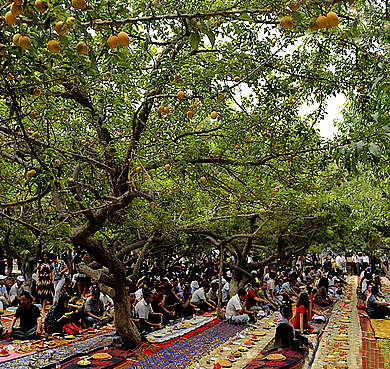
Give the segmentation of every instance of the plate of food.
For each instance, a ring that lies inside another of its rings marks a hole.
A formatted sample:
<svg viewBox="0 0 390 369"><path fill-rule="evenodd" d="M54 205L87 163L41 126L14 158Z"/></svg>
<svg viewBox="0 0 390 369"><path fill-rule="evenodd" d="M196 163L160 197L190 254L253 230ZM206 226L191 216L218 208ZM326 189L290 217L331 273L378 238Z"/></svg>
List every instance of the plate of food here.
<svg viewBox="0 0 390 369"><path fill-rule="evenodd" d="M248 347L242 346L241 346L237 349L241 352L245 352L248 351Z"/></svg>
<svg viewBox="0 0 390 369"><path fill-rule="evenodd" d="M232 362L235 362L237 360L235 356L233 354L229 354L224 358Z"/></svg>
<svg viewBox="0 0 390 369"><path fill-rule="evenodd" d="M281 354L271 354L267 356L266 355L266 359L269 361L278 362L286 360L286 356L285 356Z"/></svg>
<svg viewBox="0 0 390 369"><path fill-rule="evenodd" d="M93 354L92 357L95 360L100 361L104 361L112 359L112 356L110 354L102 352L100 352Z"/></svg>
<svg viewBox="0 0 390 369"><path fill-rule="evenodd" d="M271 325L267 324L264 324L263 327L265 329L271 329Z"/></svg>
<svg viewBox="0 0 390 369"><path fill-rule="evenodd" d="M253 344L249 341L247 341L243 343L243 346L247 347L251 347L252 345Z"/></svg>
<svg viewBox="0 0 390 369"><path fill-rule="evenodd" d="M78 367L79 366L84 367L91 365L91 361L84 359L77 362Z"/></svg>
<svg viewBox="0 0 390 369"><path fill-rule="evenodd" d="M157 338L162 337L161 333L154 333L153 336Z"/></svg>
<svg viewBox="0 0 390 369"><path fill-rule="evenodd" d="M230 353L236 358L238 358L242 356L241 352L237 350L235 350Z"/></svg>
<svg viewBox="0 0 390 369"><path fill-rule="evenodd" d="M232 366L232 362L230 360L226 359L222 359L224 358L220 359L215 363L217 363L223 368L231 368Z"/></svg>
<svg viewBox="0 0 390 369"><path fill-rule="evenodd" d="M73 335L66 335L64 338L68 340L74 339L76 337Z"/></svg>
<svg viewBox="0 0 390 369"><path fill-rule="evenodd" d="M6 349L4 348L0 350L0 357L5 357L10 355L9 351Z"/></svg>

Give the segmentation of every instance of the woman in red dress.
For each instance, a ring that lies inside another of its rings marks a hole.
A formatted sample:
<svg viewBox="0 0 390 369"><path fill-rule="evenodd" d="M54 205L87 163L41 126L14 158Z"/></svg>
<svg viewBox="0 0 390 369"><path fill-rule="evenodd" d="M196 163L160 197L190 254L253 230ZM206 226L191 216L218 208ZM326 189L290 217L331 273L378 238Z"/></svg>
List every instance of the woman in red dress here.
<svg viewBox="0 0 390 369"><path fill-rule="evenodd" d="M313 330L309 324L308 321L309 296L307 293L306 293L301 293L297 304L295 317L292 323L295 329L300 329L300 333L303 334L308 332L312 332Z"/></svg>
<svg viewBox="0 0 390 369"><path fill-rule="evenodd" d="M43 257L40 263L37 268L37 294L39 299L42 306L42 312L45 311L48 298L53 297L54 275L53 267L48 253L44 251Z"/></svg>

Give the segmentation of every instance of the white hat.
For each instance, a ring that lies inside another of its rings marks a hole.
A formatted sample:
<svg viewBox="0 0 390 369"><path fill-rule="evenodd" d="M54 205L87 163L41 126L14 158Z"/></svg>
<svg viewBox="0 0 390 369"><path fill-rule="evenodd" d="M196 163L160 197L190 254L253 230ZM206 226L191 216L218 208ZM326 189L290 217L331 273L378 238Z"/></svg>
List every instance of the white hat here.
<svg viewBox="0 0 390 369"><path fill-rule="evenodd" d="M25 281L24 277L20 275L20 276L17 277L17 281L24 282Z"/></svg>
<svg viewBox="0 0 390 369"><path fill-rule="evenodd" d="M0 280L4 280L8 278L7 277L3 275L0 275Z"/></svg>

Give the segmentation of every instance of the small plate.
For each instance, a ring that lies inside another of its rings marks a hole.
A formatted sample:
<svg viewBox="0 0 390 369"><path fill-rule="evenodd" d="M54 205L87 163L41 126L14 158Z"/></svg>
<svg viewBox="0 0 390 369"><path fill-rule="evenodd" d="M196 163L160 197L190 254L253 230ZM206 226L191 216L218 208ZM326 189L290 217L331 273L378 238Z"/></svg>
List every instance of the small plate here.
<svg viewBox="0 0 390 369"><path fill-rule="evenodd" d="M85 367L91 365L91 361L87 360L81 360L77 362L77 365L83 367Z"/></svg>

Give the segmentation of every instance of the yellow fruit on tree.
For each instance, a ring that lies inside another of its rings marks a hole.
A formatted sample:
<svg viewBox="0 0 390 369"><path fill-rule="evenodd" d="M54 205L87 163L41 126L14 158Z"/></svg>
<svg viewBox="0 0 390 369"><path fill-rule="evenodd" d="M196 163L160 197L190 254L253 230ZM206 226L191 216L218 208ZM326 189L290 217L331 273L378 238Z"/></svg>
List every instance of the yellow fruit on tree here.
<svg viewBox="0 0 390 369"><path fill-rule="evenodd" d="M212 111L210 114L210 116L212 119L216 119L218 114L217 113L216 111Z"/></svg>
<svg viewBox="0 0 390 369"><path fill-rule="evenodd" d="M327 17L327 22L330 26L334 27L338 25L339 21L338 17L336 13L331 11L331 12L328 13L326 19Z"/></svg>
<svg viewBox="0 0 390 369"><path fill-rule="evenodd" d="M10 10L15 16L16 17L21 14L23 13L23 9L19 4L18 6L15 2L13 3L12 4Z"/></svg>
<svg viewBox="0 0 390 369"><path fill-rule="evenodd" d="M104 28L101 26L97 26L93 29L95 29L95 31L100 31ZM93 22L97 23L102 22L102 19L98 18L93 20L95 21Z"/></svg>
<svg viewBox="0 0 390 369"><path fill-rule="evenodd" d="M202 176L200 179L201 183L204 184L208 181L207 180L205 176Z"/></svg>
<svg viewBox="0 0 390 369"><path fill-rule="evenodd" d="M119 32L117 36L119 45L125 47L129 45L130 41L130 39L127 33L122 31L123 32Z"/></svg>
<svg viewBox="0 0 390 369"><path fill-rule="evenodd" d="M317 19L315 18L311 18L308 25L310 30L315 31L317 31L319 28L317 24Z"/></svg>
<svg viewBox="0 0 390 369"><path fill-rule="evenodd" d="M116 48L118 45L118 37L113 35L112 35L108 38L107 42L109 47L112 48Z"/></svg>
<svg viewBox="0 0 390 369"><path fill-rule="evenodd" d="M291 0L287 4L291 11L295 11L298 10L301 4L301 2L299 1L296 2Z"/></svg>
<svg viewBox="0 0 390 369"><path fill-rule="evenodd" d="M111 72L107 71L106 73L106 77L109 78L111 78L112 74L111 76Z"/></svg>
<svg viewBox="0 0 390 369"><path fill-rule="evenodd" d="M68 28L67 24L62 21L60 21L56 23L54 28L56 32L60 35L64 35Z"/></svg>
<svg viewBox="0 0 390 369"><path fill-rule="evenodd" d="M293 22L291 17L287 16L286 16L282 18L281 17L280 24L283 29L292 29L293 27Z"/></svg>
<svg viewBox="0 0 390 369"><path fill-rule="evenodd" d="M164 112L165 114L169 114L170 112L170 110L168 106L165 106L164 108Z"/></svg>
<svg viewBox="0 0 390 369"><path fill-rule="evenodd" d="M136 170L136 172L137 174L141 172L142 170L142 168L141 167L137 167Z"/></svg>
<svg viewBox="0 0 390 369"><path fill-rule="evenodd" d="M183 91L179 91L177 95L177 96L179 99L183 99L185 96L184 92Z"/></svg>
<svg viewBox="0 0 390 369"><path fill-rule="evenodd" d="M27 50L29 49L31 45L31 41L29 37L27 36L21 36L19 39L19 45L22 49Z"/></svg>
<svg viewBox="0 0 390 369"><path fill-rule="evenodd" d="M13 79L13 75L10 73L8 73L7 76L6 76L9 81Z"/></svg>
<svg viewBox="0 0 390 369"><path fill-rule="evenodd" d="M18 46L19 46L19 40L22 35L18 33L19 34L16 34L14 35L12 40L15 45Z"/></svg>
<svg viewBox="0 0 390 369"><path fill-rule="evenodd" d="M77 54L82 55L87 54L89 49L87 45L84 41L79 41L81 42L78 42L75 49Z"/></svg>
<svg viewBox="0 0 390 369"><path fill-rule="evenodd" d="M188 119L192 119L194 116L195 113L192 109L187 112L187 117Z"/></svg>
<svg viewBox="0 0 390 369"><path fill-rule="evenodd" d="M52 53L59 53L60 49L60 46L58 41L54 40L50 40L47 45L47 49Z"/></svg>
<svg viewBox="0 0 390 369"><path fill-rule="evenodd" d="M8 52L7 54L6 46L5 45L0 43L0 57L4 57L7 56Z"/></svg>
<svg viewBox="0 0 390 369"><path fill-rule="evenodd" d="M263 208L259 209L259 211L260 215L264 216L266 214L266 210Z"/></svg>
<svg viewBox="0 0 390 369"><path fill-rule="evenodd" d="M170 165L169 164L165 164L164 169L165 167L165 170L169 171L170 169Z"/></svg>
<svg viewBox="0 0 390 369"><path fill-rule="evenodd" d="M224 93L220 92L219 94L218 92L218 98L221 100L223 100L225 96Z"/></svg>
<svg viewBox="0 0 390 369"><path fill-rule="evenodd" d="M87 4L85 0L72 0L72 5L75 9L80 10L85 9Z"/></svg>
<svg viewBox="0 0 390 369"><path fill-rule="evenodd" d="M33 95L37 97L39 97L41 94L41 90L39 88L35 88L33 91Z"/></svg>
<svg viewBox="0 0 390 369"><path fill-rule="evenodd" d="M322 28L326 28L327 24L327 17L320 15L317 19L317 23L318 27L324 29Z"/></svg>
<svg viewBox="0 0 390 369"><path fill-rule="evenodd" d="M240 83L241 78L238 76L237 75L234 79L234 81L238 83L239 81Z"/></svg>
<svg viewBox="0 0 390 369"><path fill-rule="evenodd" d="M73 23L75 19L74 17L68 17L66 21L65 22L68 28L73 29Z"/></svg>
<svg viewBox="0 0 390 369"><path fill-rule="evenodd" d="M33 169L29 171L26 173L27 178L31 179L32 178L36 176L36 170Z"/></svg>
<svg viewBox="0 0 390 369"><path fill-rule="evenodd" d="M161 106L159 106L158 110L160 113L164 113L165 108L162 104Z"/></svg>
<svg viewBox="0 0 390 369"><path fill-rule="evenodd" d="M16 22L16 16L10 11L5 14L5 22L9 25L14 25Z"/></svg>
<svg viewBox="0 0 390 369"><path fill-rule="evenodd" d="M47 7L48 7L48 2L40 0L36 0L35 2L35 6L38 11L38 12L43 13L45 12Z"/></svg>
<svg viewBox="0 0 390 369"><path fill-rule="evenodd" d="M37 140L40 138L40 133L36 131L36 132L33 133L33 138Z"/></svg>

